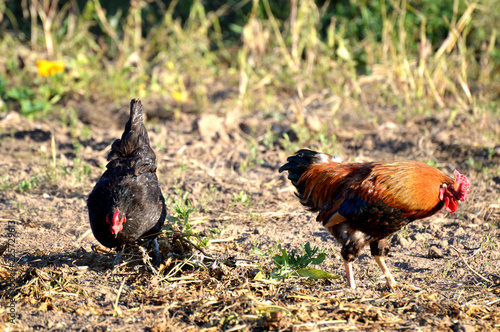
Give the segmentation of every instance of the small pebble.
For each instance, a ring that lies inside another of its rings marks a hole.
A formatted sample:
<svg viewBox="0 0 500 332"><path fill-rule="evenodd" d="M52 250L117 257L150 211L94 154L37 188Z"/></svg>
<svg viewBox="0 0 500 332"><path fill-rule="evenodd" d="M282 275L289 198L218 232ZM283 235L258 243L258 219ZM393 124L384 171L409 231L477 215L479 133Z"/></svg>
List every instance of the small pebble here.
<svg viewBox="0 0 500 332"><path fill-rule="evenodd" d="M401 237L399 240L399 245L403 248L408 248L410 244L410 242L405 238Z"/></svg>
<svg viewBox="0 0 500 332"><path fill-rule="evenodd" d="M413 234L409 237L413 240L418 242L422 242L426 240L426 236L421 233L417 233L419 232Z"/></svg>
<svg viewBox="0 0 500 332"><path fill-rule="evenodd" d="M400 233L397 233L392 240L392 242L401 246L401 248L408 248L410 244L410 242L407 238L403 237Z"/></svg>
<svg viewBox="0 0 500 332"><path fill-rule="evenodd" d="M429 248L428 254L428 258L443 258L443 251L439 248L436 246L431 246L433 247Z"/></svg>
<svg viewBox="0 0 500 332"><path fill-rule="evenodd" d="M475 332L475 328L474 327L470 325L457 323L458 324L453 325L452 328L453 332Z"/></svg>

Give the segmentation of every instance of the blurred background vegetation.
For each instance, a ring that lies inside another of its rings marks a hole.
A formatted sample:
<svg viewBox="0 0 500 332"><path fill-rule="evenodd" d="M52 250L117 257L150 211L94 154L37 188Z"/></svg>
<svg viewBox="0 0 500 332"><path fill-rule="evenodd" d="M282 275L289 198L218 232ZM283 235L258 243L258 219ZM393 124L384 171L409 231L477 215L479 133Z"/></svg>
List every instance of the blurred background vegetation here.
<svg viewBox="0 0 500 332"><path fill-rule="evenodd" d="M477 122L487 113L498 115L497 108L500 90L500 53L498 33L500 29L500 1L369 0L277 0L183 1L137 0L126 1L70 0L0 0L0 111L17 110L25 116L38 118L52 115L72 99L99 97L109 101L128 100L135 96L143 98L158 96L172 100L174 104L192 103L194 112L212 111L221 113L235 109L245 112L280 109L284 98L297 98L301 102L313 93L320 93L325 97L338 96L344 104L355 109L395 106L411 114L446 108L459 110ZM214 104L212 96L216 91L226 97L224 103ZM332 112L340 105L333 102ZM300 110L296 116L300 123Z"/></svg>

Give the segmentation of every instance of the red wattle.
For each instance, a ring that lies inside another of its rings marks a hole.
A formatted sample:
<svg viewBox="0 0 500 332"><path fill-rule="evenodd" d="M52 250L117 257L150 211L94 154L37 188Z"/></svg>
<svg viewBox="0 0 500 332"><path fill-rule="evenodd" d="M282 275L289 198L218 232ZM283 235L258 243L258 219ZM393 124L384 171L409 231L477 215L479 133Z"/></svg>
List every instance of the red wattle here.
<svg viewBox="0 0 500 332"><path fill-rule="evenodd" d="M446 195L444 198L446 207L446 210L450 213L454 213L457 209L458 208L458 204L455 200L454 198L450 198L450 197Z"/></svg>

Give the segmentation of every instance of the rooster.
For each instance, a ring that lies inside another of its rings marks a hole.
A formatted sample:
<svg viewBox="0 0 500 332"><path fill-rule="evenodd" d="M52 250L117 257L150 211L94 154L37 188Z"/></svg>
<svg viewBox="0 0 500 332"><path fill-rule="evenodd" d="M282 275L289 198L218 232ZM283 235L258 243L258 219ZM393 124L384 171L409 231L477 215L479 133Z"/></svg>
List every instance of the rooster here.
<svg viewBox="0 0 500 332"><path fill-rule="evenodd" d="M467 177L454 170L454 180L432 166L412 161L389 161L354 163L343 163L335 162L333 157L327 154L303 149L287 159L287 163L280 168L278 172L289 171L288 178L297 190L296 194L302 204L311 211L320 213L316 216L342 246L341 255L344 260L348 287L355 288L352 264L362 248L369 244L372 255L382 271L389 289L394 290L397 284L386 266L384 259L388 253L390 245L387 238L412 221L434 215L445 206L448 213L454 213L458 207L458 202L467 200L470 185Z"/></svg>
<svg viewBox="0 0 500 332"><path fill-rule="evenodd" d="M141 101L133 99L130 105L130 116L121 139L115 140L107 157L108 163L107 168L89 195L87 203L91 228L96 239L103 245L109 248L117 248L117 255L113 263L114 266L120 261L121 253L125 245L134 242L140 238L152 237L153 241L154 259L156 265L160 264L161 258L157 238L166 217L166 205L156 175L155 154L151 147L146 129L143 124L143 115Z"/></svg>

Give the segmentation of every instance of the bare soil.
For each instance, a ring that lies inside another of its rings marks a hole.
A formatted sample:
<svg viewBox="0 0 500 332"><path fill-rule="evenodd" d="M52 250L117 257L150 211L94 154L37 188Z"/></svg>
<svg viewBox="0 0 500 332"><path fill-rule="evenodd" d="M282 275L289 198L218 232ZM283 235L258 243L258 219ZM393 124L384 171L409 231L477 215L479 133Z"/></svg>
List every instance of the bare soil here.
<svg viewBox="0 0 500 332"><path fill-rule="evenodd" d="M456 168L467 175L472 184L470 197L452 216L444 211L430 218L415 222L393 236L388 265L402 288L393 293L387 291L383 278L367 248L355 263L356 290L347 289L339 245L298 202L286 175L276 172L292 151L287 151L298 134L293 128L294 112L287 110L276 115L266 110L254 115L230 114L196 114L188 107L175 114L166 111L159 100L142 100L149 118L146 125L157 157L160 182L165 196L171 198L170 215L176 200L184 199L198 210L189 216L193 228L202 236L212 239L203 250L206 255L218 259L200 258L200 252L172 233L166 232L160 241L165 264L156 270L146 263L147 257L139 247L128 248L119 267L111 268L115 253L100 246L90 232L85 199L102 172L110 143L121 134L128 115L128 100L121 105L97 101L78 101L71 104L78 112L78 119L69 127L57 120L33 121L22 118L15 112L0 114L0 210L2 261L0 273L1 321L2 330L58 330L239 331L315 331L322 330L391 331L500 331L500 260L499 243L500 147L498 143L500 120L486 117L479 123L471 122L472 117L454 115L452 111L437 111L396 121L397 109L381 108L371 110L370 120L361 112L340 109L333 117L330 105L322 104L323 95L310 101L305 118L310 133L326 122L328 134L335 137L334 150L326 152L339 154L346 161L404 159L432 162L449 175ZM268 274L273 267L272 256L255 256L255 247L265 252L278 241L286 248L299 250L308 241L326 252L329 257L318 268L341 275L339 279L316 280L294 277L279 281L255 279L260 268ZM10 324L11 302L15 304L15 324ZM52 150L56 152L57 171L53 167ZM308 143L314 148L319 143L313 139ZM90 127L90 135L85 135L84 125ZM284 142L284 135L292 142L287 146ZM7 247L9 236L16 239Z"/></svg>

